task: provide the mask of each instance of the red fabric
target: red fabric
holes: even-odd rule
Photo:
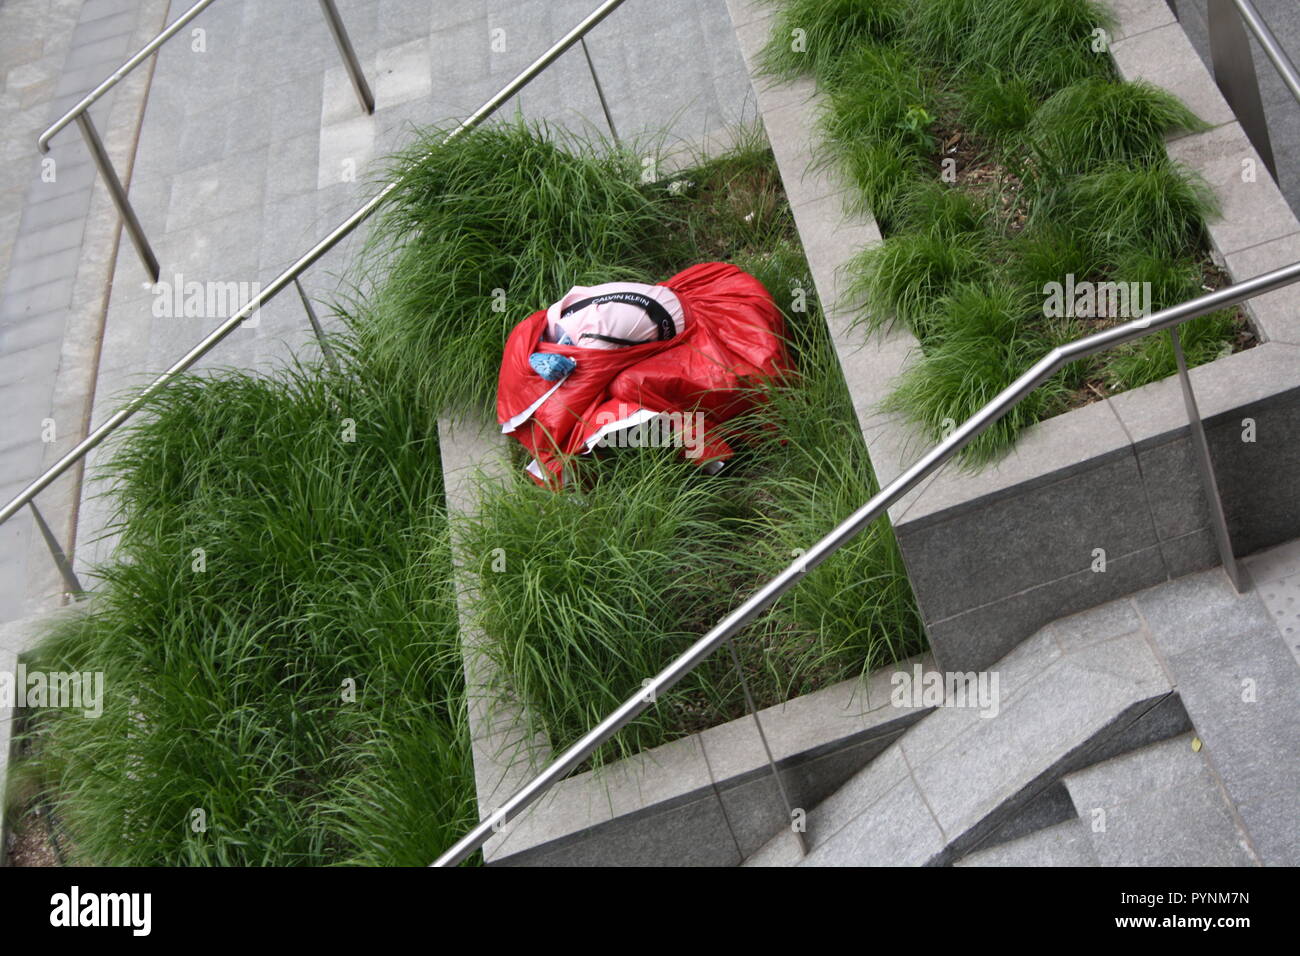
[[[539,341],[546,326],[546,310],[539,310],[517,325],[507,339],[499,380],[497,411],[501,425],[524,411],[556,384],[540,377],[528,363],[533,352],[556,352],[573,358],[578,366],[532,416],[511,433],[534,455],[543,472],[559,482],[563,456],[580,453],[602,425],[640,409],[655,412],[705,413],[704,453],[697,461],[730,457],[732,449],[716,435],[716,425],[750,408],[754,393],[741,390],[789,370],[783,318],[770,294],[757,279],[729,263],[713,262],[691,266],[662,283],[678,295],[685,313],[685,331],[672,339],[605,351]]]

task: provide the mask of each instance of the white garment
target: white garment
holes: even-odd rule
[[[559,342],[566,333],[574,345],[590,348],[611,349],[644,342],[655,341],[681,334],[684,329],[684,311],[676,295],[665,286],[623,282],[612,282],[589,287],[574,287],[560,300],[547,309],[547,342]],[[665,335],[649,310],[634,301],[639,298],[653,301],[664,308],[673,325],[672,336]],[[583,307],[564,316],[565,310],[587,299],[595,300]]]

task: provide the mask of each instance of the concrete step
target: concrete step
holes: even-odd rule
[[[1290,622],[1283,614],[1270,613],[1269,602],[1286,600],[1282,587],[1300,566],[1300,541],[1293,541],[1245,559],[1254,587],[1238,595],[1219,571],[1191,575],[1135,595],[1133,602],[1147,626],[1158,652],[1201,739],[1205,742],[1204,754],[1222,782],[1260,860],[1266,865],[1300,866],[1300,828],[1297,824],[1296,800],[1300,790],[1300,670],[1285,631]]]
[[[963,702],[956,686],[943,696],[943,705],[923,719],[825,801],[807,814],[808,857],[800,859],[789,835],[781,833],[747,860],[745,865],[944,865],[1014,834],[1021,819],[1048,804],[1062,777],[1093,764],[1191,729],[1185,712],[1136,615],[1096,610],[1055,623],[1037,633],[984,674],[986,696]]]
[[[1064,782],[1079,813],[1076,830],[1084,835],[1102,866],[1247,866],[1260,864],[1220,782],[1202,752],[1193,749],[1194,735],[1189,732],[1068,775]],[[1045,854],[1037,865],[1054,865]]]
[[[1085,825],[1077,818],[1041,829],[1018,839],[975,852],[954,863],[960,867],[1053,867],[1098,866],[1099,862]]]

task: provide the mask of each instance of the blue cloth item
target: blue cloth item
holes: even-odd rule
[[[547,381],[557,381],[568,375],[576,368],[577,362],[572,358],[558,354],[538,352],[530,355],[529,364],[536,373]]]

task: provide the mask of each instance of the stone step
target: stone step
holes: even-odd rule
[[[953,864],[960,867],[986,867],[1099,866],[1099,861],[1084,823],[1077,818],[1041,829],[1015,840],[975,852]]]
[[[1194,735],[1188,732],[1068,775],[1064,780],[1080,816],[1076,823],[1102,866],[1259,866],[1259,861],[1205,753],[1193,748]],[[1045,852],[1038,865],[1054,865]]]
[[[1244,594],[1237,594],[1223,577],[1212,572],[1192,575],[1136,595],[1134,599],[1195,727],[1206,745],[1209,762],[1223,783],[1260,859],[1267,865],[1300,866],[1300,828],[1297,824],[1296,796],[1300,791],[1300,671],[1285,630],[1293,620],[1286,617],[1286,584],[1292,581],[1300,564],[1300,539],[1246,558],[1245,563],[1254,586]]]
[[[801,860],[792,842],[784,832],[745,861],[749,865],[944,865],[1006,837],[1041,802],[1050,805],[1052,792],[1066,774],[1190,729],[1185,712],[1137,617],[1105,607],[1045,627],[982,675],[988,696],[964,706],[955,688],[944,697],[945,704],[910,728],[903,736],[807,816],[809,855]]]

